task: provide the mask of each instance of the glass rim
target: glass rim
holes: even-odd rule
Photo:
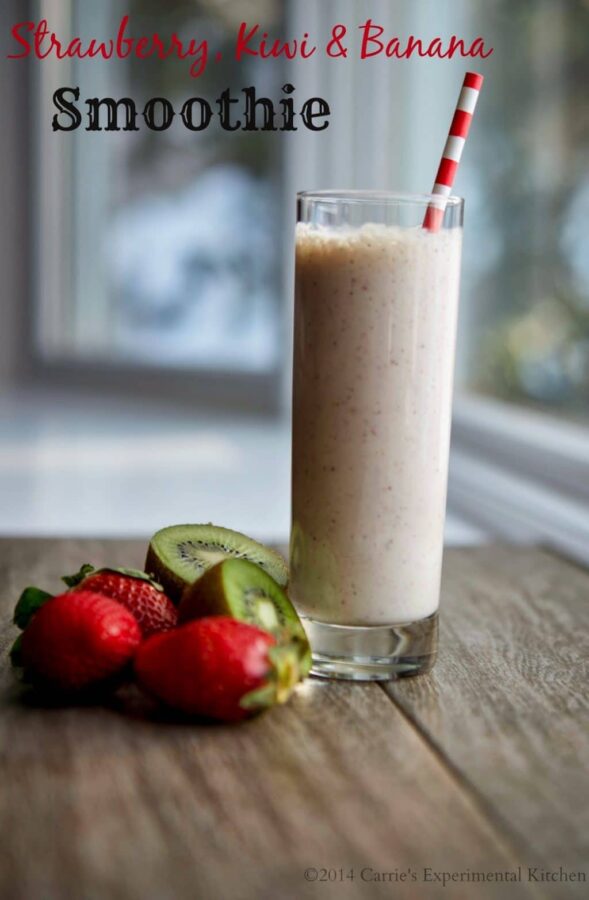
[[[464,198],[456,195],[450,195],[444,199],[441,194],[425,193],[415,193],[379,190],[364,190],[322,189],[299,191],[296,195],[298,200],[304,200],[331,203],[346,203],[365,204],[378,203],[396,205],[404,204],[425,205],[432,203],[440,204],[441,199],[445,200],[445,207],[455,208],[464,205]]]

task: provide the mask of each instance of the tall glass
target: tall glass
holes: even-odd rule
[[[451,405],[462,236],[463,200],[449,197],[441,229],[434,234],[420,227],[428,205],[440,197],[388,193],[318,191],[299,194],[296,239],[291,562],[290,593],[304,620],[312,644],[315,674],[357,680],[385,680],[429,670],[435,661],[451,415]]]

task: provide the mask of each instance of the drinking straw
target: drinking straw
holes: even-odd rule
[[[472,118],[483,82],[483,75],[469,72],[465,76],[433,188],[432,194],[439,195],[440,199],[429,203],[423,222],[423,227],[430,231],[438,231],[442,222],[448,196],[450,195],[466,139],[468,135]]]

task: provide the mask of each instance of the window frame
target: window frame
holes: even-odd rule
[[[508,403],[490,397],[472,394],[457,394],[454,402],[448,498],[449,508],[494,538],[548,546],[583,565],[589,566],[589,427],[551,414],[545,411]]]

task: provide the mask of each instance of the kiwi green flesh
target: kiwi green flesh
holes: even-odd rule
[[[228,610],[235,617],[273,632],[286,628],[298,632],[303,629],[297,614],[285,593],[270,576],[253,564],[245,561],[228,560],[222,564],[221,582]]]
[[[278,584],[285,585],[289,577],[286,563],[278,553],[238,532],[212,525],[177,525],[162,529],[155,534],[151,540],[146,563],[146,570],[156,576],[173,599],[179,601],[183,588],[199,579],[208,569],[227,558],[233,557],[250,561],[269,574]]]
[[[226,560],[215,569],[221,574],[217,583],[221,585],[227,609],[232,616],[275,634],[280,639],[297,639],[300,647],[300,667],[302,677],[307,677],[312,665],[311,649],[302,624],[297,613],[285,592],[268,574],[255,565],[245,560]]]
[[[310,649],[303,626],[295,610],[283,589],[265,572],[248,560],[227,559],[210,569],[198,581],[184,590],[179,610],[179,623],[183,624],[193,619],[213,615],[228,615],[239,620],[259,627],[274,634],[280,640],[296,639],[299,643],[302,675],[308,674],[311,662]]]

